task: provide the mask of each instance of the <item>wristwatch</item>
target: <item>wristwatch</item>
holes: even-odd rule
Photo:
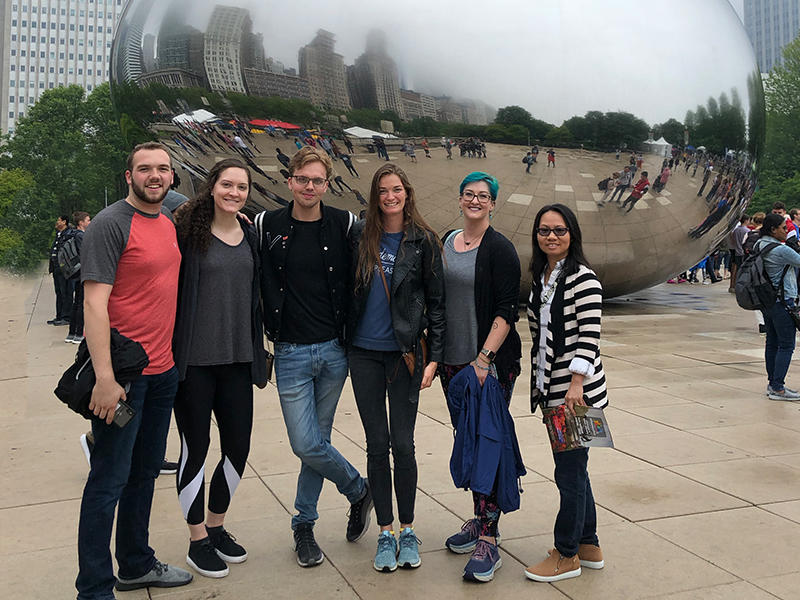
[[[487,358],[490,363],[493,362],[494,358],[496,357],[496,353],[484,347],[480,350],[480,354],[484,355]]]

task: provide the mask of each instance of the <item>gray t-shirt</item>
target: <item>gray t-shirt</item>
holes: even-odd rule
[[[200,268],[197,305],[188,362],[191,366],[206,366],[253,361],[252,326],[252,290],[253,258],[247,240],[243,239],[237,246],[231,246],[213,236],[212,244],[201,262]]]
[[[478,247],[462,252],[457,252],[453,246],[457,232],[450,235],[444,242],[445,269],[444,273],[447,323],[445,334],[444,364],[453,365],[467,364],[476,358],[478,345],[478,329],[475,299],[475,270]]]

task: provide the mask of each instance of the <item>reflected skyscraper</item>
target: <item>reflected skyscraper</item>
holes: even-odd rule
[[[335,43],[335,35],[321,28],[312,42],[298,50],[299,76],[307,80],[312,101],[315,105],[336,110],[350,110],[352,106],[348,92],[344,60],[342,56],[334,51]]]
[[[254,45],[252,33],[252,22],[246,9],[216,5],[213,10],[204,39],[204,63],[209,85],[213,91],[229,91],[246,93],[243,69],[252,66],[251,57]],[[263,63],[263,42],[260,55]]]
[[[374,30],[368,34],[366,51],[355,60],[354,78],[357,89],[360,103],[356,108],[363,108],[376,109],[380,111],[389,110],[393,111],[404,119],[404,108],[401,100],[398,70],[395,61],[388,55],[386,34],[382,31]]]

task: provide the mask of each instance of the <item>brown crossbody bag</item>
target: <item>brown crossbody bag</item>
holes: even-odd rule
[[[404,352],[402,355],[411,376],[413,377],[415,372],[416,357],[415,352]],[[427,365],[428,361],[427,342],[424,331],[420,338],[419,343],[422,353],[423,367]],[[391,305],[391,299],[389,290],[382,266],[379,261],[378,267],[381,277],[389,305]]]

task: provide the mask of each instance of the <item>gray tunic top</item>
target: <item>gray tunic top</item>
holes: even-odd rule
[[[459,365],[469,363],[476,358],[478,345],[478,327],[475,300],[475,272],[478,246],[462,253],[454,249],[455,232],[446,239],[444,245],[445,267],[444,271],[447,327],[445,333],[444,363],[450,365]]]
[[[211,246],[201,262],[196,313],[189,354],[188,365],[203,366],[230,364],[240,362],[252,362],[253,358],[251,311],[252,291],[253,257],[245,238],[236,246],[231,246],[214,236]]]

